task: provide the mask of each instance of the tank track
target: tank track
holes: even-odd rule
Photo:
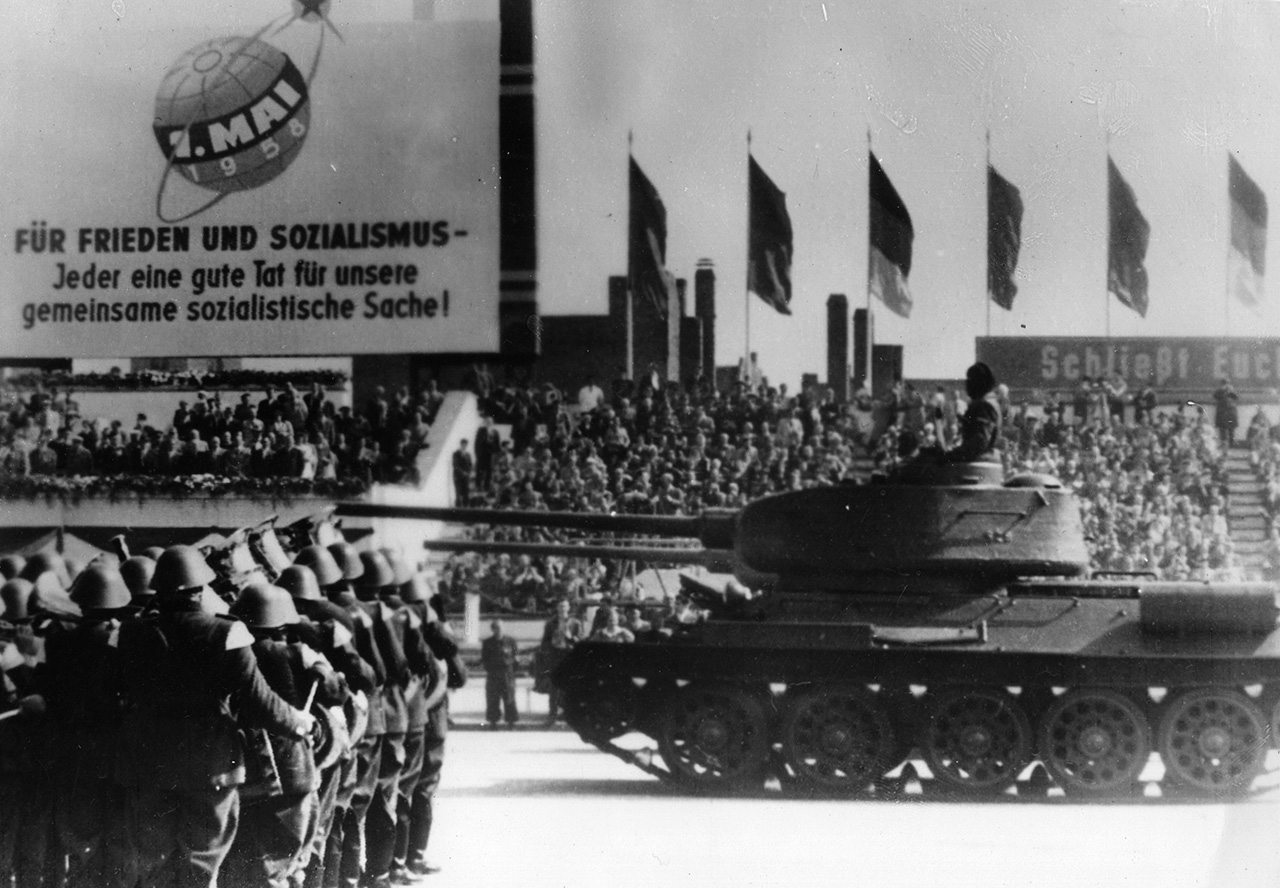
[[[1277,787],[1273,749],[1280,730],[1280,688],[1205,686],[1170,688],[1011,688],[958,685],[907,689],[858,684],[769,688],[739,682],[705,681],[647,689],[623,682],[577,684],[566,687],[566,720],[585,742],[683,791],[725,793],[778,791],[799,796],[871,799],[988,798],[1031,800],[1219,801],[1266,793]],[[617,739],[636,730],[658,744],[637,749],[618,744]]]

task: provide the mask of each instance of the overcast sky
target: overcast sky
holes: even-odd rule
[[[1261,312],[1225,302],[1228,150],[1274,202],[1280,191],[1280,3],[1043,3],[869,2],[790,0],[536,0],[541,307],[547,315],[605,311],[607,276],[626,272],[627,133],[634,132],[634,156],[662,194],[668,213],[668,268],[691,280],[698,257],[715,261],[718,290],[718,364],[733,363],[744,351],[747,131],[752,133],[752,153],[787,196],[795,234],[793,317],[781,317],[753,296],[750,340],[770,378],[794,385],[806,370],[825,376],[825,305],[830,292],[846,293],[855,308],[866,303],[867,137],[913,216],[916,234],[910,284],[916,307],[909,321],[874,306],[878,342],[905,344],[907,376],[958,376],[973,356],[973,338],[986,332],[985,168],[987,131],[994,165],[1021,189],[1026,209],[1014,311],[990,313],[994,335],[1207,335],[1268,336],[1280,334],[1280,281],[1272,279],[1270,304]],[[1147,260],[1151,306],[1145,321],[1113,299],[1105,299],[1107,143],[1153,229]]]

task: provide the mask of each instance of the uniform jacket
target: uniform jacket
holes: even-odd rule
[[[299,709],[305,705],[313,683],[317,683],[315,700],[326,706],[340,705],[345,699],[344,682],[333,670],[315,668],[307,661],[317,656],[303,643],[259,639],[252,646],[259,668],[269,687],[291,706]],[[319,776],[310,742],[296,737],[272,735],[260,727],[248,727],[246,733],[250,756],[265,754],[267,744],[279,784],[279,793],[285,795],[304,794],[319,788]]]
[[[198,791],[239,785],[245,778],[243,748],[231,702],[234,696],[241,723],[285,735],[292,734],[299,724],[291,707],[271,690],[258,667],[251,634],[242,623],[203,612],[196,596],[159,601],[156,610],[121,625],[119,639],[122,684],[128,710],[123,721],[117,759],[118,776],[123,785],[183,791]]]

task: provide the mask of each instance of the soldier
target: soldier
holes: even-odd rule
[[[321,785],[313,748],[305,739],[271,736],[261,729],[246,724],[247,760],[249,775],[242,790],[241,824],[223,872],[229,885],[263,884],[276,888],[288,888],[294,874],[301,872],[313,847],[316,824],[317,789]],[[305,707],[310,698],[324,706],[342,705],[346,696],[345,683],[323,656],[304,643],[288,639],[288,630],[301,622],[288,591],[259,580],[245,586],[230,612],[242,620],[254,637],[253,651],[268,685],[293,707]]]
[[[422,725],[421,754],[416,775],[411,770],[411,761],[408,757],[401,781],[397,826],[397,838],[393,882],[403,885],[418,877],[438,872],[438,868],[427,863],[427,851],[433,820],[433,797],[440,780],[449,720],[447,690],[443,694],[425,687],[419,697],[410,707],[410,735],[418,724]],[[416,573],[399,589],[402,600],[422,621],[423,636],[437,662],[445,664],[447,689],[460,688],[466,683],[466,671],[458,647],[441,612],[434,609],[432,591],[424,574]]]
[[[126,702],[131,706],[122,723],[117,764],[126,795],[127,817],[142,887],[165,884],[213,886],[235,834],[239,811],[239,786],[244,780],[243,751],[237,724],[230,711],[231,697],[237,698],[241,717],[282,736],[308,737],[315,719],[291,706],[268,687],[252,651],[253,637],[243,623],[211,615],[201,610],[201,593],[216,576],[196,549],[188,546],[173,546],[161,554],[150,586],[156,591],[155,609],[119,628],[119,653]]]
[[[385,631],[390,648],[402,651],[405,668],[398,680],[390,676],[381,696],[386,715],[385,732],[381,741],[379,774],[366,820],[367,850],[366,884],[378,888],[389,885],[396,842],[398,795],[402,769],[407,764],[406,749],[410,704],[418,695],[425,679],[435,668],[434,660],[421,635],[421,619],[397,596],[398,580],[407,581],[408,571],[405,565],[399,578],[382,552],[366,551],[359,554],[365,571],[357,584],[357,592],[362,604],[368,606],[381,631]]]
[[[46,667],[39,683],[58,733],[56,791],[61,846],[69,852],[67,886],[91,888],[111,884],[130,884],[133,876],[124,827],[124,794],[115,777],[115,752],[123,713],[117,644],[122,622],[130,616],[130,593],[119,571],[105,564],[92,564],[77,578],[70,595],[84,615],[73,629],[49,637],[46,647]]]
[[[356,625],[349,611],[323,598],[320,586],[343,585],[342,573],[327,548],[313,544],[300,551],[294,564],[284,570],[278,580],[279,585],[291,594],[299,614],[311,622],[314,635],[308,644],[314,644],[345,677],[352,695],[345,706],[352,749],[322,771],[319,791],[315,850],[307,870],[306,884],[312,888],[337,884],[343,835],[341,827],[355,782],[356,758],[355,749],[363,738],[368,721],[369,700],[375,698],[384,678],[353,647]],[[331,848],[330,839],[337,824],[337,839]]]
[[[55,820],[55,793],[48,792],[57,772],[57,758],[52,753],[56,738],[55,727],[45,715],[43,701],[38,713],[28,713],[12,731],[16,786],[15,828],[15,876],[20,886],[60,885],[65,877],[65,854]],[[37,553],[23,569],[34,577],[27,592],[18,594],[17,599],[25,598],[24,610],[16,620],[14,639],[25,663],[10,674],[23,695],[40,696],[49,642],[74,628],[81,612],[67,594],[60,578],[68,576],[62,557],[52,553]]]
[[[407,667],[403,651],[390,631],[377,601],[360,601],[350,583],[362,578],[365,568],[359,555],[349,543],[341,542],[328,547],[343,575],[343,580],[324,589],[331,601],[345,608],[353,616],[358,653],[381,671],[382,680],[378,694],[370,698],[368,727],[365,736],[355,748],[356,764],[349,805],[341,822],[335,817],[330,850],[336,834],[341,852],[340,884],[354,886],[358,884],[366,858],[365,819],[377,788],[381,768],[382,738],[387,732],[387,709],[384,692],[387,685],[403,683],[407,677]]]
[[[150,587],[150,583],[155,571],[155,561],[144,555],[137,555],[129,558],[121,565],[120,570],[121,575],[131,594],[131,604],[137,609],[141,610],[155,593]]]
[[[34,593],[33,582],[16,576],[0,586],[0,599],[3,603],[3,635],[0,639],[0,710],[8,716],[0,725],[0,884],[7,885],[11,873],[19,886],[39,886],[43,878],[44,853],[49,822],[46,763],[41,753],[45,742],[43,699],[35,694],[36,666],[41,657],[42,643],[34,634],[31,623],[30,601]]]

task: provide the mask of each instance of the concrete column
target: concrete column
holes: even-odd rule
[[[830,294],[827,303],[827,383],[831,388],[838,403],[846,403],[849,399],[849,321],[848,298],[843,294]]]

